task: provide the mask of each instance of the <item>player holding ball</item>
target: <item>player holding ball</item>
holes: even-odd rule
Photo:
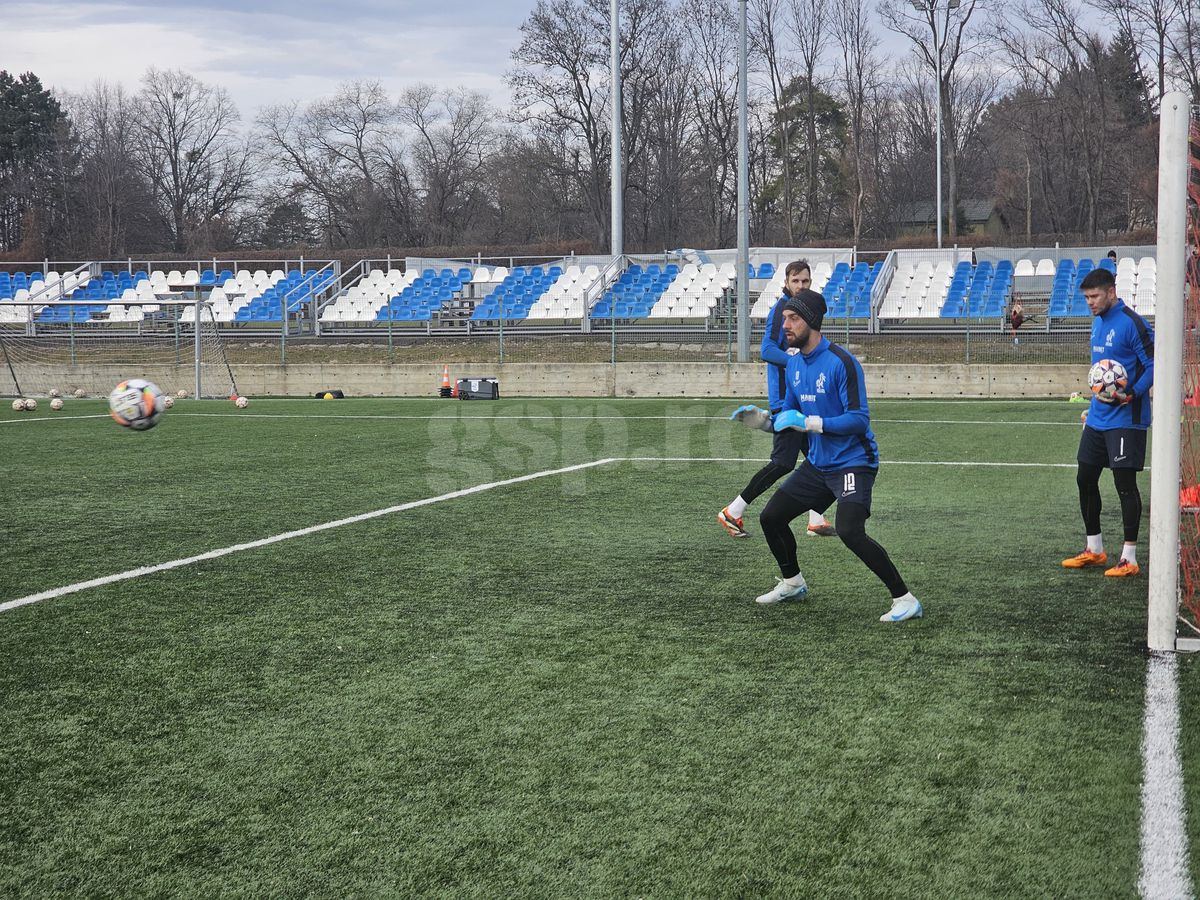
[[[1091,335],[1092,367],[1089,379],[1093,394],[1078,448],[1077,482],[1087,544],[1082,552],[1061,562],[1064,568],[1075,569],[1106,566],[1108,559],[1101,536],[1101,513],[1100,476],[1104,468],[1111,468],[1122,511],[1124,542],[1118,564],[1105,570],[1105,576],[1120,577],[1136,576],[1141,572],[1135,554],[1143,506],[1135,475],[1144,468],[1151,405],[1149,394],[1153,381],[1154,336],[1151,328],[1142,317],[1117,297],[1114,276],[1108,269],[1098,268],[1089,273],[1079,284],[1094,320]]]

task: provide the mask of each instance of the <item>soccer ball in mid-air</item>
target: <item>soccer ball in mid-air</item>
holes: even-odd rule
[[[75,398],[80,399],[86,396],[84,389],[78,388],[73,392]]]
[[[249,399],[243,396],[238,396],[235,401],[235,405],[239,408],[245,409],[249,404]]]
[[[15,411],[23,411],[25,408],[25,400],[19,398],[12,401],[12,409]]]
[[[118,424],[139,431],[148,429],[156,425],[164,409],[162,392],[154,383],[141,379],[129,379],[118,384],[111,393],[109,399],[110,414]]]
[[[164,409],[170,409],[174,406],[175,400],[170,395],[165,395],[162,399],[162,405]]]
[[[26,398],[24,401],[24,409],[27,411],[35,411],[37,408],[37,401],[32,398]]]
[[[1123,365],[1115,360],[1104,359],[1095,363],[1089,372],[1089,386],[1094,395],[1103,402],[1110,403],[1124,400],[1126,396],[1126,389],[1128,385],[1128,375]]]
[[[64,403],[62,399],[56,397],[50,401],[50,408],[55,411],[63,410]]]

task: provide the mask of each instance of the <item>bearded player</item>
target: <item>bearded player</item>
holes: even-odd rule
[[[796,430],[809,436],[806,459],[777,490],[760,515],[760,525],[782,574],[776,588],[755,598],[762,605],[806,596],[808,588],[797,561],[797,546],[790,522],[810,510],[822,511],[837,503],[836,525],[839,538],[885,584],[891,596],[891,609],[880,617],[881,622],[895,623],[923,616],[923,607],[909,589],[885,549],[865,532],[865,524],[871,513],[872,492],[879,465],[878,447],[871,432],[864,374],[858,360],[844,348],[830,343],[820,332],[826,305],[821,294],[805,290],[785,303],[783,325],[789,345],[798,349],[786,366],[787,387],[781,411],[773,418],[774,431]]]
[[[787,264],[782,296],[771,310],[761,346],[761,357],[767,363],[768,411],[752,405],[739,407],[730,418],[772,434],[773,443],[770,461],[757,472],[735,499],[718,514],[717,519],[730,535],[737,538],[750,536],[743,525],[746,507],[779,480],[793,471],[801,454],[807,454],[808,434],[789,430],[774,433],[770,420],[781,408],[786,390],[785,369],[790,356],[799,351],[788,345],[783,326],[784,306],[789,299],[810,288],[812,280],[810,264],[805,260],[798,260]],[[819,511],[810,511],[807,532],[808,536],[835,536],[836,532]]]

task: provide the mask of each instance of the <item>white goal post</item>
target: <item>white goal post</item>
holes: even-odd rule
[[[224,397],[236,392],[236,385],[210,305],[204,300],[167,298],[144,306],[89,308],[82,302],[56,302],[0,301],[0,393],[15,397],[47,396],[53,391],[106,396],[117,383],[128,378],[146,378],[170,394],[184,391],[195,397]]]
[[[1157,297],[1155,328],[1153,423],[1151,470],[1147,642],[1153,651],[1175,651],[1179,597],[1179,500],[1181,457],[1181,421],[1183,393],[1183,361],[1185,282],[1187,243],[1188,149],[1190,99],[1182,91],[1165,94],[1160,103],[1159,187],[1158,192]]]

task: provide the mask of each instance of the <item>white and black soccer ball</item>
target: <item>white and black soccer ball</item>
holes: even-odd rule
[[[25,403],[24,399],[19,398],[12,401],[12,411],[23,411],[25,408]]]
[[[164,398],[161,390],[154,383],[141,379],[129,379],[118,384],[111,393],[109,399],[109,407],[111,416],[118,424],[136,431],[147,430],[157,424],[165,407],[162,402]]]
[[[238,396],[235,401],[235,405],[239,408],[243,409],[248,407],[250,402],[249,399],[243,396]]]
[[[64,402],[61,398],[55,397],[50,402],[50,408],[55,411],[62,410],[64,406]]]
[[[1123,400],[1128,383],[1128,376],[1125,368],[1120,362],[1110,359],[1103,359],[1096,362],[1089,371],[1089,386],[1093,394],[1103,402],[1111,403],[1117,400]]]
[[[24,409],[27,411],[35,411],[38,405],[36,400],[32,398],[26,398],[24,401]]]
[[[188,392],[182,389],[177,392],[176,397],[179,399],[184,399],[188,397]]]
[[[86,395],[84,390],[78,387],[73,393],[74,397],[78,399],[84,398]]]
[[[58,398],[62,395],[58,389],[51,389],[48,393],[49,397],[53,399]]]
[[[174,398],[166,394],[162,399],[162,405],[164,409],[171,409],[174,405],[175,401]]]

